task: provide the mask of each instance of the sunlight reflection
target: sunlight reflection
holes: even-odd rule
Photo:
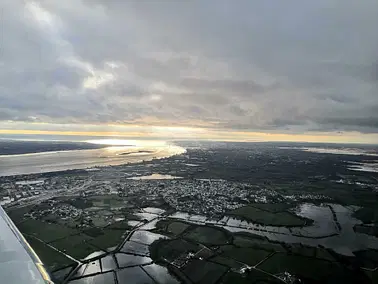
[[[133,140],[113,139],[98,139],[94,140],[88,140],[84,142],[101,145],[118,146],[140,147],[147,146],[165,146],[168,144],[164,141],[140,140]]]

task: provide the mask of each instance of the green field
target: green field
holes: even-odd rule
[[[378,210],[375,206],[371,208],[367,207],[361,208],[354,212],[353,217],[354,217],[360,220],[364,223],[366,224],[373,223],[378,223]]]
[[[293,206],[292,204],[282,203],[256,203],[254,204],[250,204],[250,206],[263,210],[275,213],[287,211],[287,210],[292,208]]]
[[[26,239],[30,245],[39,257],[41,260],[46,266],[49,271],[51,271],[67,266],[71,265],[75,265],[76,263],[62,254],[49,247],[43,243],[36,239],[32,237],[26,237]]]
[[[160,231],[161,231],[165,232],[167,229],[168,225],[174,222],[174,220],[170,219],[163,219],[159,220],[156,224],[156,226],[155,230]]]
[[[273,277],[260,271],[252,269],[249,273],[248,275],[244,275],[234,272],[231,271],[226,274],[222,279],[221,283],[224,284],[261,284],[265,283],[274,284],[281,284],[285,283],[281,281],[276,278]]]
[[[176,236],[181,234],[187,229],[193,225],[190,224],[182,221],[178,221],[171,219],[162,219],[157,222],[155,230],[157,232],[170,235],[174,235]]]
[[[240,274],[235,272],[230,271],[221,279],[223,280],[219,283],[226,284],[249,284],[254,283],[248,278]],[[265,283],[267,282],[263,282],[261,283]],[[268,281],[267,283],[269,283]]]
[[[296,254],[309,257],[315,257],[316,255],[317,248],[312,247],[304,246],[300,244],[293,244],[289,246],[288,247],[288,252],[292,254]]]
[[[288,272],[301,278],[306,283],[332,283],[339,280],[335,283],[365,283],[363,277],[375,279],[377,274],[358,271],[352,272],[346,269],[347,265],[341,264],[337,261],[349,261],[353,258],[344,258],[326,249],[305,246],[297,244],[286,244],[270,241],[265,237],[247,233],[232,233],[221,228],[209,225],[204,226],[174,219],[164,219],[159,221],[152,231],[168,235],[171,239],[159,240],[144,249],[149,250],[153,262],[166,266],[168,261],[173,264],[167,268],[175,267],[175,272],[185,278],[189,278],[192,283],[215,283],[282,283],[268,273],[276,275],[284,272]],[[119,245],[130,228],[128,224],[128,219],[136,219],[131,213],[124,212],[120,217],[119,211],[113,211],[107,208],[91,210],[94,227],[72,228],[54,222],[60,222],[58,217],[51,216],[53,223],[31,219],[26,219],[22,216],[31,209],[24,208],[10,213],[18,222],[18,226],[48,269],[53,270],[61,269],[67,266],[74,265],[73,261],[48,246],[45,242],[76,259],[82,259],[94,252],[104,250]],[[310,222],[306,219],[302,218],[288,211],[293,205],[291,204],[251,204],[227,213],[235,217],[266,225],[287,226],[302,226]],[[378,251],[372,250],[358,251],[353,261],[358,266],[374,269],[378,262]],[[242,274],[240,269],[246,265],[251,266],[257,265],[257,269],[252,269]],[[114,216],[127,219],[107,225],[113,220]],[[110,198],[102,201],[105,207],[113,203]],[[92,204],[98,202],[99,206],[99,200],[91,200]],[[102,226],[94,226],[97,222]]]
[[[86,234],[86,235],[91,237],[94,238],[95,238],[104,234],[103,231],[103,230],[104,229],[95,227],[92,227],[82,230],[82,233]]]
[[[231,268],[234,269],[239,269],[244,265],[238,261],[231,258],[218,255],[217,255],[207,260],[209,261],[217,263]]]
[[[23,221],[18,223],[18,227],[21,233],[28,237],[30,236],[39,253],[41,250],[43,256],[45,250],[52,250],[42,243],[47,243],[76,259],[80,259],[84,258],[91,253],[100,249],[104,250],[116,246],[123,241],[123,236],[129,227],[126,220],[120,221],[107,226],[106,228],[88,227],[81,229],[68,227],[62,224],[52,223],[40,220],[30,219],[23,220],[23,215],[31,209],[29,208],[22,208],[12,212],[15,220]],[[45,257],[47,265],[55,268],[58,266],[65,265],[66,261],[59,257],[59,253],[52,251],[57,253],[51,253],[51,257]],[[38,238],[43,242],[36,242]],[[71,224],[75,224],[74,220]],[[55,218],[59,221],[58,217]]]
[[[366,250],[354,252],[355,256],[356,254],[357,259],[362,267],[367,267],[365,268],[373,269],[378,268],[378,250],[369,249],[371,250]]]
[[[159,240],[153,243],[150,247],[151,258],[154,260],[158,260],[162,258],[169,259],[167,260],[173,261],[182,254],[186,254],[190,252],[196,252],[200,250],[200,246],[194,244],[182,239],[176,239],[174,240]]]
[[[89,243],[103,250],[105,250],[111,247],[117,246],[118,245],[123,241],[125,232],[124,230],[104,229],[102,232],[102,234],[89,241]]]
[[[14,223],[17,225],[21,222],[29,218],[24,217],[24,213],[25,214],[29,212],[35,207],[34,205],[30,205],[30,206],[21,207],[21,208],[7,210],[7,213]]]
[[[220,249],[222,251],[220,255],[224,257],[228,257],[243,263],[253,266],[257,264],[271,254],[272,253],[264,250],[252,248],[240,248],[233,246],[225,246]]]
[[[377,284],[378,282],[378,270],[374,270],[376,271],[364,271],[365,274],[371,282],[373,284]]]
[[[220,283],[225,284],[249,284],[253,283],[251,280],[246,277],[244,277],[240,274],[235,272],[230,271],[225,275]]]
[[[128,220],[121,220],[123,221],[118,221],[111,224],[105,227],[106,229],[123,230],[123,231],[132,229],[132,227],[128,225]]]
[[[51,245],[64,252],[76,259],[82,259],[89,255],[89,254],[94,252],[98,250],[99,249],[89,244],[89,242],[91,239],[90,237],[84,234],[79,234],[55,241],[50,243]]]
[[[19,224],[18,223],[18,228],[23,234],[30,235],[37,237],[46,242],[50,242],[56,240],[72,235],[78,234],[79,232],[78,230],[66,227],[61,225],[40,221],[40,220],[29,219]]]
[[[62,283],[64,280],[75,267],[76,266],[69,266],[71,267],[66,267],[52,272],[51,275],[54,281],[56,281],[53,283]]]
[[[174,221],[175,222],[170,223],[167,228],[167,232],[171,233],[175,235],[179,235],[185,231],[190,225],[188,224],[187,223]]]
[[[264,225],[277,226],[285,226],[289,227],[300,226],[304,226],[309,223],[309,221],[290,212],[284,211],[280,212],[274,211],[267,211],[266,209],[262,209],[258,208],[256,204],[252,204],[254,205],[250,205],[236,209],[227,213],[230,215],[240,219]],[[259,205],[260,207],[263,205]]]
[[[89,208],[93,206],[93,204],[89,199],[83,198],[72,198],[70,199],[63,199],[65,203],[69,204],[79,209],[84,209]]]
[[[288,255],[281,253],[276,253],[258,266],[259,269],[274,274],[279,274],[286,271],[294,275],[297,275],[304,279],[311,279],[311,281],[319,281],[319,283],[365,283],[357,280],[358,275],[336,263],[323,260],[295,255]]]
[[[119,198],[118,195],[103,195],[101,196],[97,196],[89,197],[88,199],[91,203],[92,201],[93,206],[98,207],[108,207],[106,208],[124,207],[127,202],[125,199]]]
[[[328,250],[327,249],[318,247],[317,249],[316,247],[315,257],[319,259],[322,259],[327,260],[332,262],[336,261],[335,258],[332,253]]]
[[[225,230],[221,228],[205,226],[197,226],[192,229],[188,230],[184,235],[184,238],[199,242],[204,244],[216,246],[217,245],[223,245],[228,243],[232,241],[232,237],[231,233],[230,233]]]
[[[182,271],[185,275],[195,283],[204,284],[211,284],[216,283],[223,274],[227,272],[228,268],[222,265],[206,261],[200,260],[191,260],[185,267]]]
[[[234,234],[234,237],[233,244],[238,247],[255,248],[262,249],[267,251],[276,252],[286,252],[286,249],[280,244],[279,243],[271,242],[265,238],[258,235],[239,233],[238,234]]]
[[[378,237],[378,223],[376,224],[373,225],[375,226],[365,225],[355,225],[354,227],[354,231],[360,233],[367,234],[373,236]]]

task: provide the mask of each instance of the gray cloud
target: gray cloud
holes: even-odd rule
[[[4,0],[0,61],[0,120],[33,121],[56,123],[131,123],[135,121],[172,121],[176,124],[186,124],[192,120],[202,121],[210,127],[255,130],[301,132],[309,130],[334,131],[356,131],[376,133],[378,129],[378,68],[376,51],[378,47],[378,2],[374,0],[357,1],[349,0],[324,0],[308,2],[293,0],[283,2],[250,0],[230,1],[118,1],[114,0],[74,1],[40,1]]]

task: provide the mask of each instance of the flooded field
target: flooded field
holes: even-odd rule
[[[267,214],[287,212],[296,216],[312,220],[312,222],[302,226],[269,226],[238,219],[238,216],[226,216],[215,219],[203,215],[180,212],[171,213],[153,206],[134,209],[133,216],[140,220],[121,220],[130,226],[117,246],[92,253],[80,261],[69,277],[71,283],[77,284],[92,283],[115,283],[125,281],[132,283],[181,283],[186,276],[192,282],[208,275],[210,284],[227,274],[231,279],[228,283],[233,283],[234,273],[243,275],[245,269],[252,267],[251,275],[268,283],[282,283],[272,276],[269,271],[275,271],[276,261],[281,268],[289,262],[297,262],[294,266],[287,269],[299,269],[303,261],[324,271],[333,271],[334,267],[329,266],[339,256],[356,257],[355,253],[378,249],[378,238],[368,235],[354,232],[353,226],[362,222],[353,217],[353,213],[360,207],[326,203],[317,205],[310,203],[301,203],[291,206],[281,203],[255,204],[248,205],[266,210]],[[58,276],[70,273],[65,267],[53,274]],[[232,271],[230,275],[225,272]],[[121,225],[118,230],[123,230]]]
[[[315,247],[321,245],[344,255],[353,255],[353,251],[362,250],[371,248],[378,249],[378,238],[364,234],[354,232],[353,228],[355,224],[360,224],[360,221],[352,217],[353,210],[338,204],[325,204],[321,206],[305,203],[295,209],[296,214],[303,217],[311,219],[315,222],[309,226],[298,227],[292,228],[260,225],[230,217],[225,217],[219,221],[210,219],[205,216],[192,215],[187,213],[176,212],[168,217],[196,224],[210,224],[221,227],[233,233],[240,232],[245,232],[267,237],[269,240],[288,243],[299,243]]]
[[[169,175],[164,175],[155,173],[147,176],[137,176],[128,178],[128,179],[133,180],[156,180],[173,179],[182,179],[182,177],[175,176]]]
[[[347,168],[354,171],[372,172],[378,172],[378,161],[373,161],[375,162],[365,163],[355,163],[352,165]]]

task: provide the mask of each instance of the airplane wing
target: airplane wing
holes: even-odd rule
[[[21,284],[40,284],[53,283],[49,275],[45,269],[41,261],[1,206],[0,207],[0,282],[12,284],[14,283]]]

